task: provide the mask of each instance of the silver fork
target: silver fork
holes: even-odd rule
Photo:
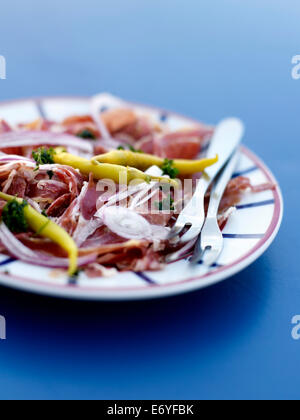
[[[183,210],[179,216],[176,223],[171,232],[168,239],[172,239],[180,235],[186,228],[190,229],[180,238],[180,242],[185,243],[197,238],[201,231],[205,220],[204,201],[206,193],[211,184],[235,151],[240,143],[244,133],[244,125],[239,119],[233,118],[229,118],[222,121],[217,127],[207,152],[207,156],[212,156],[219,155],[219,161],[211,167],[206,169],[205,173],[199,181],[195,192],[191,200]]]
[[[215,182],[213,186],[206,220],[198,240],[197,241],[193,257],[190,261],[192,264],[196,264],[202,261],[204,265],[209,266],[213,265],[218,259],[223,249],[223,244],[224,242],[222,233],[218,223],[218,212],[221,200],[228,184],[237,165],[239,157],[239,151],[236,151]]]

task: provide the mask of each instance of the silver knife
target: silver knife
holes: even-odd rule
[[[240,156],[240,152],[236,151],[224,168],[214,183],[211,192],[209,206],[206,219],[202,231],[197,241],[194,253],[192,259],[189,261],[193,264],[196,264],[202,261],[204,265],[209,266],[213,265],[218,259],[223,249],[224,239],[218,223],[218,212],[220,204],[226,188],[236,168]]]
[[[220,122],[216,129],[207,152],[207,156],[212,157],[218,154],[220,159],[216,164],[206,169],[204,174],[199,181],[194,194],[190,201],[180,214],[175,225],[170,233],[169,238],[170,239],[175,237],[188,227],[190,227],[188,231],[180,238],[181,242],[186,243],[191,241],[199,236],[205,220],[204,202],[205,196],[212,182],[222,169],[239,145],[244,134],[244,126],[241,120],[234,118],[229,118]],[[170,256],[167,260],[171,261],[179,257],[175,254],[174,257]]]

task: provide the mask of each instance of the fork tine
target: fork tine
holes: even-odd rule
[[[207,247],[203,257],[202,258],[203,264],[208,267],[212,266],[218,259],[221,253],[221,250],[217,249],[207,249]]]
[[[212,188],[209,205],[205,222],[203,227],[192,259],[193,263],[199,262],[202,257],[203,265],[210,266],[217,261],[223,249],[224,242],[223,240],[223,236],[218,223],[218,211],[222,197],[238,161],[239,153],[237,150],[232,156],[215,182]],[[203,249],[206,252],[203,254]],[[183,235],[183,240],[185,235]]]
[[[191,259],[190,262],[193,266],[201,262],[207,267],[211,266],[215,263],[219,256],[221,252],[221,250],[215,249],[213,249],[208,246],[204,249],[199,250],[199,253],[195,253]]]
[[[200,262],[203,258],[204,254],[206,253],[206,249],[202,250],[204,249],[199,248],[197,253],[195,251],[194,253],[190,260],[190,262],[192,265],[196,265],[196,264],[200,263]],[[199,245],[195,245],[197,246],[199,247]]]
[[[167,263],[171,263],[186,257],[189,256],[190,253],[196,242],[196,240],[187,244],[182,248],[177,251],[177,252],[170,254],[166,257],[166,261]]]
[[[183,259],[186,254],[187,253],[182,252],[182,250],[180,250],[176,252],[168,255],[166,258],[166,262],[169,263],[176,262],[174,261],[181,259],[182,257]]]
[[[170,233],[169,234],[167,238],[167,240],[171,240],[175,238],[175,237],[180,235],[180,233],[184,230],[185,226],[181,227],[183,226],[174,226]]]
[[[187,243],[191,241],[196,238],[199,234],[199,227],[193,227],[193,226],[180,238],[180,242],[185,243]]]

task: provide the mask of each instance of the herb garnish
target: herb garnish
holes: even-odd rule
[[[38,170],[40,165],[49,164],[55,164],[54,157],[55,152],[53,148],[45,149],[47,148],[42,147],[32,152],[32,156],[35,161],[36,161],[37,165],[36,169],[34,170]]]
[[[172,160],[166,159],[165,158],[164,163],[161,169],[163,170],[163,175],[169,175],[171,179],[175,179],[179,174],[179,170],[178,169],[174,167],[174,161]]]
[[[24,214],[24,208],[29,204],[24,200],[21,204],[15,199],[6,204],[3,209],[2,216],[3,221],[10,231],[16,234],[26,232],[29,227]]]
[[[129,145],[129,150],[134,153],[143,153],[143,151],[142,150],[138,150],[133,147],[134,146]]]
[[[47,214],[45,209],[44,209],[41,214],[45,217],[48,218],[49,218],[48,214]]]
[[[169,184],[164,183],[159,186],[160,191],[164,192],[166,194],[170,193],[171,188],[170,184]]]
[[[84,130],[77,134],[77,136],[82,138],[84,139],[88,139],[95,140],[96,138],[95,134],[90,130],[88,129],[84,129]]]
[[[175,209],[174,205],[174,201],[170,194],[168,197],[168,198],[163,199],[162,201],[158,202],[155,203],[156,208],[160,211],[174,211]]]
[[[132,152],[135,153],[143,153],[143,151],[142,150],[138,150],[136,149],[131,145],[127,144],[128,149]],[[117,149],[117,150],[124,151],[126,150],[124,146],[120,145]]]

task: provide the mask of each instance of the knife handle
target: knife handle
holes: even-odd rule
[[[241,120],[234,118],[229,118],[220,122],[216,129],[207,152],[207,156],[212,156],[219,155],[219,161],[214,165],[206,169],[205,171],[208,176],[212,181],[220,171],[232,155],[239,145],[244,134],[244,126]]]

